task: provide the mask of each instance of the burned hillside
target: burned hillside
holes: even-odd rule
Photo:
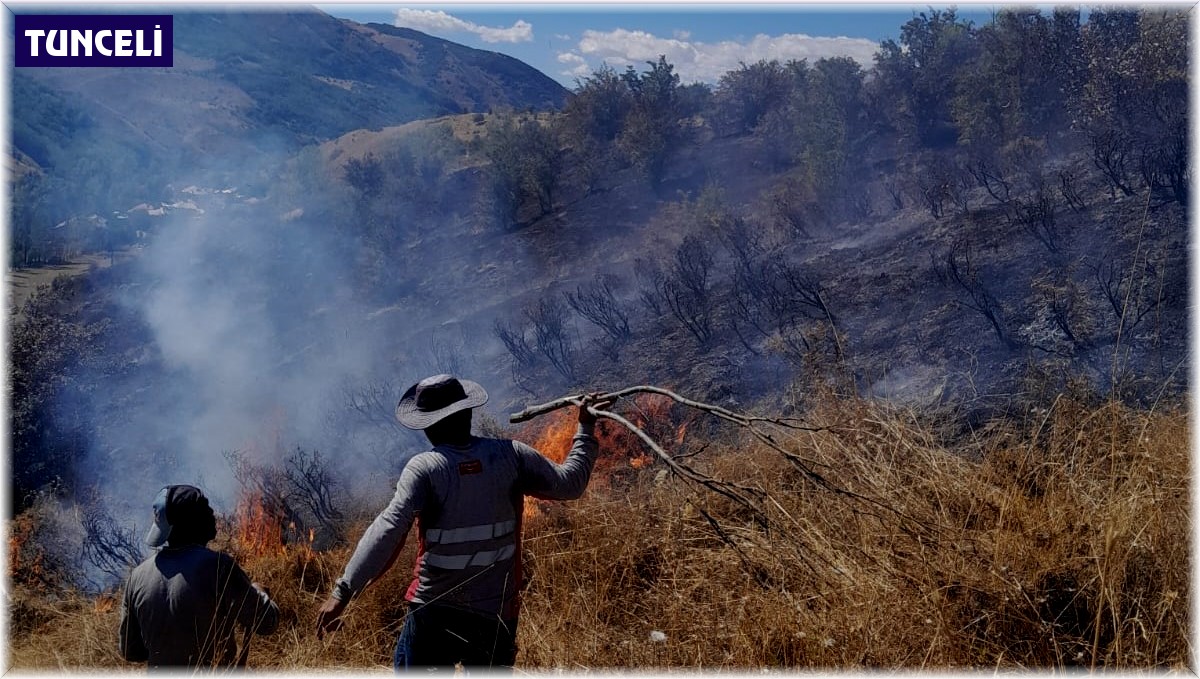
[[[560,420],[507,427],[506,414],[560,395],[654,384],[716,407],[805,423],[779,439],[846,490],[888,500],[887,520],[815,487],[759,440],[650,400],[626,399],[617,409],[702,473],[776,499],[765,527],[739,507],[687,486],[631,436],[607,430],[597,486],[584,509],[531,507],[530,600],[540,635],[522,659],[548,669],[565,657],[583,665],[882,667],[1021,665],[1142,667],[1185,664],[1184,508],[1188,378],[1188,14],[1168,9],[1073,11],[1004,10],[983,27],[933,9],[913,17],[867,68],[847,58],[744,64],[711,85],[681,82],[666,58],[581,79],[561,110],[469,112],[350,132],[304,148],[174,178],[166,191],[124,211],[134,247],[106,268],[41,289],[11,322],[12,509],[21,542],[10,567],[39,564],[19,606],[24,659],[41,667],[34,641],[52,623],[36,592],[109,589],[140,550],[146,504],[160,486],[183,478],[204,485],[223,515],[222,544],[259,563],[303,605],[330,586],[339,561],[424,440],[395,421],[395,404],[405,387],[430,374],[450,372],[484,383],[492,396],[476,429],[560,448],[568,431]],[[734,615],[718,649],[678,608],[682,590]],[[554,610],[563,600],[601,621],[576,656],[559,643],[577,631]],[[286,667],[318,667],[333,657],[270,646],[257,652]],[[66,250],[105,252],[97,220],[78,219]],[[330,651],[346,667],[379,664],[384,642],[376,638],[361,649]],[[394,627],[399,597],[379,592],[363,615]],[[614,577],[583,589],[562,574],[587,566]],[[892,509],[944,530],[933,543]],[[928,656],[921,660],[899,639],[917,631]],[[1154,632],[1139,637],[1131,620],[1154,612]],[[84,573],[62,559],[87,547]],[[641,644],[653,628],[677,645]],[[797,566],[806,553],[826,560],[818,569]],[[14,227],[33,215],[17,201]],[[1139,543],[1136,516],[1151,521]],[[118,662],[92,650],[75,657]],[[676,628],[654,627],[660,611]]]

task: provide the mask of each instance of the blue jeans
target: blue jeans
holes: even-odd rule
[[[461,663],[465,669],[474,668],[510,669],[515,662],[516,652],[516,620],[504,620],[437,605],[411,604],[397,641],[394,656],[394,668],[397,673],[417,670],[453,673],[456,663]]]

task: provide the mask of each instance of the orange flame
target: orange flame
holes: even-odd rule
[[[116,606],[117,601],[115,597],[102,595],[94,601],[94,612],[99,615],[105,614],[113,610]]]
[[[573,443],[573,439],[577,426],[577,420],[572,410],[564,409],[552,413],[548,418],[549,422],[531,445],[549,459],[560,464],[564,461]]]
[[[624,427],[602,420],[597,426],[596,434],[599,441],[600,455],[594,468],[592,486],[608,484],[614,473],[622,469],[640,470],[652,465],[655,460],[638,436]],[[577,424],[575,408],[564,408],[528,424],[518,434],[518,438],[525,441],[533,441],[532,446],[550,460],[561,464],[571,447]],[[674,441],[676,445],[681,444],[686,433],[686,423],[677,427],[672,419],[672,400],[653,394],[641,394],[633,399],[632,407],[625,409],[630,420],[656,441]],[[545,502],[526,496],[523,516],[527,523],[542,516]]]
[[[550,414],[545,418],[548,422],[539,431],[533,426],[527,426],[522,439],[534,438],[532,446],[548,459],[560,464],[564,461],[571,447],[576,429],[577,421],[572,410],[564,409]],[[526,496],[524,500],[523,521],[527,524],[542,516],[545,502],[532,497]]]
[[[275,553],[285,553],[284,542],[283,518],[269,508],[260,493],[255,492],[242,497],[236,512],[234,530],[234,542],[242,553],[248,556],[263,556]]]
[[[277,503],[271,502],[259,489],[243,487],[233,519],[232,534],[234,546],[242,555],[250,557],[285,553],[286,536],[285,529],[294,536],[296,529],[295,522],[288,522]],[[251,478],[261,474],[266,467],[260,466],[270,460],[282,460],[284,453],[283,438],[287,414],[281,406],[275,406],[263,415],[263,422],[258,435],[245,443],[242,449],[244,456],[239,462],[241,471]]]
[[[8,574],[10,578],[34,589],[41,590],[45,589],[48,582],[45,549],[37,540],[38,522],[30,513],[17,515],[8,525]]]
[[[680,425],[676,433],[675,442],[676,446],[682,446],[687,430],[688,422],[684,422],[684,423]]]

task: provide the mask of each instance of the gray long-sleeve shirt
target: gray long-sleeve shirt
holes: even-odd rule
[[[473,438],[469,446],[439,446],[413,457],[403,469],[391,502],[366,530],[333,593],[342,601],[359,592],[386,571],[405,542],[406,536],[415,521],[418,526],[418,553],[414,580],[406,596],[412,603],[444,605],[511,620],[517,616],[520,581],[520,526],[524,496],[564,500],[580,497],[587,485],[599,449],[592,425],[579,424],[571,450],[562,464],[555,464],[527,445],[512,440]]]
[[[253,586],[247,575],[230,556],[199,545],[190,545],[177,548],[167,547],[137,566],[129,576],[122,603],[119,643],[122,656],[132,662],[146,661],[150,667],[203,667],[234,664],[236,652],[235,623],[261,634],[273,633],[279,622],[279,609],[265,593]]]

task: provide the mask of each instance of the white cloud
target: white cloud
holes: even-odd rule
[[[565,52],[557,54],[557,61],[568,66],[567,70],[560,71],[561,75],[577,78],[585,77],[591,74],[593,70],[582,56],[572,52]]]
[[[394,25],[432,33],[473,33],[488,43],[508,43],[527,42],[533,39],[532,25],[524,20],[518,20],[509,28],[483,26],[458,18],[439,10],[398,9],[396,13]]]
[[[572,36],[569,34],[555,34],[555,38],[560,40],[567,41],[571,40]]]
[[[747,40],[732,40],[710,43],[689,40],[687,32],[676,32],[675,38],[664,38],[643,31],[618,29],[607,32],[586,30],[578,44],[578,52],[589,59],[590,69],[595,70],[602,61],[619,68],[633,63],[640,69],[646,62],[655,61],[663,54],[684,83],[699,81],[714,83],[726,72],[737,69],[740,63],[750,64],[763,59],[784,62],[794,59],[808,59],[810,63],[824,57],[851,57],[867,68],[871,65],[879,44],[866,38],[833,37],[817,37],[800,34],[785,34],[774,36],[759,34]]]

